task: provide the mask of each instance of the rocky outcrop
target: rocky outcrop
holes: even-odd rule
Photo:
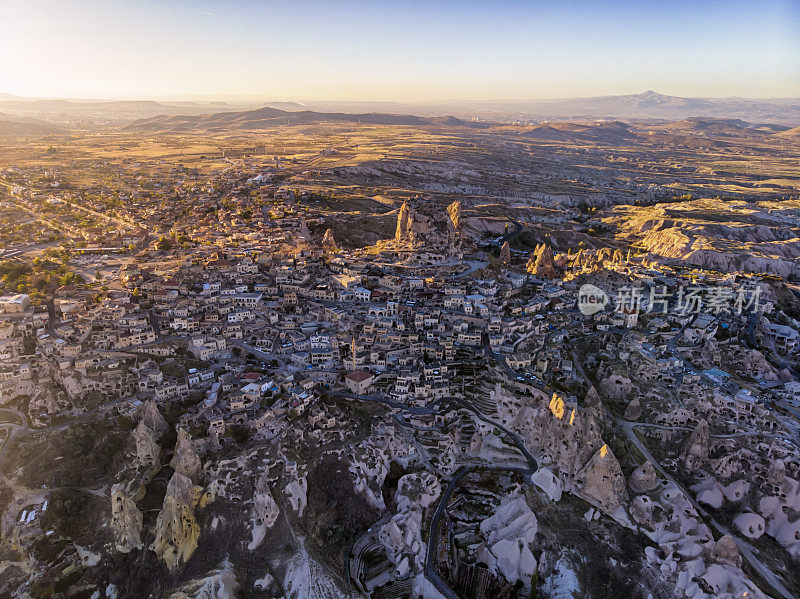
[[[708,459],[710,448],[710,434],[708,422],[704,419],[702,419],[685,442],[680,454],[680,459],[690,471],[695,471],[702,467]]]
[[[715,561],[737,567],[741,566],[742,560],[736,542],[730,534],[726,534],[716,541],[711,550],[710,557]]]
[[[326,230],[321,243],[322,248],[329,251],[336,251],[339,249],[334,237],[332,230],[330,228]]]
[[[380,529],[378,537],[383,546],[390,561],[394,564],[398,574],[403,577],[421,571],[425,557],[425,545],[422,539],[422,524],[423,510],[433,505],[441,492],[441,486],[436,476],[428,472],[418,472],[405,475],[400,478],[395,498],[397,505],[397,513]]]
[[[628,398],[633,390],[633,384],[629,378],[617,373],[613,373],[604,378],[600,382],[600,391],[606,396],[610,398],[619,400]]]
[[[462,206],[461,201],[457,200],[450,204],[447,208],[447,213],[450,218],[452,225],[453,231],[460,232],[462,229],[462,223],[461,218]]]
[[[410,209],[408,201],[404,201],[399,210],[398,215],[395,236],[395,243],[402,243],[409,240],[409,226],[408,228],[409,214]]]
[[[528,272],[533,275],[545,278],[553,279],[558,277],[552,251],[549,246],[545,244],[538,245],[534,252],[530,257],[526,266]]]
[[[787,226],[787,222],[797,217],[792,212],[797,209],[790,203],[779,209],[770,204],[765,205],[753,204],[721,207],[720,200],[703,199],[662,206],[616,208],[614,216],[607,221],[631,242],[645,248],[652,257],[659,259],[673,259],[706,269],[727,272],[743,271],[774,274],[786,278],[800,275],[800,235],[797,228]],[[727,217],[723,220],[708,216],[723,210]]]
[[[155,439],[160,439],[167,430],[168,429],[168,425],[163,417],[160,413],[154,401],[152,399],[145,401],[144,408],[144,412],[141,421],[143,423],[151,430]]]
[[[537,568],[537,562],[530,549],[538,530],[538,521],[522,495],[514,494],[504,498],[492,516],[480,523],[480,531],[486,540],[478,551],[478,559],[494,573],[502,575],[511,585],[520,582],[528,590],[531,585],[531,579]]]
[[[641,417],[642,411],[641,405],[638,396],[636,396],[629,402],[624,414],[624,419],[631,421],[636,421]]]
[[[170,571],[174,571],[180,565],[188,560],[196,549],[201,530],[195,518],[195,508],[204,506],[215,498],[212,491],[203,491],[202,487],[196,485],[187,477],[176,471],[169,481],[161,510],[158,515],[154,530],[155,539],[150,547],[165,563]]]
[[[141,420],[130,436],[136,458],[127,463],[126,467],[117,477],[118,482],[113,485],[111,491],[111,521],[110,526],[114,539],[115,548],[119,551],[125,553],[142,548],[141,538],[143,518],[137,503],[145,496],[147,487],[161,468],[160,459],[160,449],[153,430],[150,425],[161,434],[166,430],[166,424],[152,401],[148,401],[145,405],[144,412]]]
[[[232,564],[226,559],[220,566],[202,578],[186,583],[176,592],[169,596],[169,599],[235,599],[240,586],[234,573]]]
[[[611,450],[607,445],[603,445],[577,474],[574,483],[574,492],[578,495],[607,513],[612,514],[622,504],[628,501],[625,478],[618,461]]]
[[[737,529],[746,537],[754,540],[759,538],[765,533],[766,524],[763,517],[756,513],[750,512],[739,514],[734,518],[734,523]]]
[[[658,486],[658,480],[656,471],[652,463],[648,460],[638,468],[634,470],[629,479],[629,485],[634,493],[644,493],[652,491]]]
[[[299,471],[295,462],[287,462],[284,467],[284,475],[286,480],[286,484],[283,491],[293,511],[301,518],[307,503],[307,485],[306,474]]]
[[[266,534],[267,530],[273,527],[280,513],[278,506],[272,495],[268,483],[266,472],[261,475],[256,483],[253,499],[253,506],[251,519],[252,523],[252,538],[247,548],[252,551],[261,544]]]
[[[500,250],[500,254],[499,258],[501,263],[506,265],[510,265],[511,261],[510,248],[508,241],[505,241],[502,246]]]
[[[182,427],[178,432],[178,437],[175,448],[174,456],[170,462],[170,466],[176,471],[192,480],[194,482],[198,482],[201,472],[202,467],[200,458],[195,449],[191,438],[188,432]]]
[[[460,252],[462,240],[461,206],[459,201],[449,205],[444,211],[432,200],[416,196],[410,200],[404,202],[399,210],[394,240],[394,244],[399,247],[413,249],[422,249],[451,255]]]
[[[743,597],[766,598],[748,578],[740,567],[741,561],[735,541],[728,535],[715,541],[710,529],[701,519],[694,506],[675,483],[671,482],[659,487],[650,497],[641,494],[631,502],[630,511],[632,519],[643,527],[643,532],[659,547],[646,547],[645,552],[648,562],[663,572],[676,574],[675,595],[695,599],[710,597]]]
[[[528,449],[560,482],[556,484],[548,480],[537,481],[552,498],[559,497],[562,491],[567,491],[585,499],[601,510],[614,517],[621,516],[619,508],[627,499],[626,482],[618,462],[613,453],[600,436],[600,428],[593,409],[579,409],[574,403],[566,401],[557,394],[550,397],[540,391],[531,396],[513,396],[498,386],[490,396],[497,406],[498,417],[509,429],[518,434]]]
[[[145,424],[144,420],[141,420],[134,432],[134,439],[138,462],[143,466],[154,466],[160,463],[160,447],[156,441],[152,430]]]
[[[387,429],[380,428],[376,430],[372,436],[353,448],[348,457],[349,463],[348,471],[353,475],[355,493],[364,497],[369,506],[382,513],[386,507],[382,492],[382,487],[392,462],[396,463],[405,469],[413,457],[414,450],[399,439],[391,428]]]
[[[114,537],[115,547],[119,552],[127,553],[133,550],[142,548],[141,536],[143,520],[143,516],[137,504],[145,495],[145,486],[141,481],[134,480],[113,484],[111,491],[111,500],[112,508],[111,527]]]

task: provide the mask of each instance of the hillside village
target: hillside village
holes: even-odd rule
[[[15,596],[40,596],[46,588],[99,590],[94,596],[128,596],[143,584],[172,598],[247,589],[248,596],[346,595],[447,597],[470,588],[473,596],[527,596],[533,589],[596,583],[602,578],[623,594],[643,585],[655,596],[793,596],[800,583],[790,564],[800,552],[798,417],[800,386],[796,366],[800,324],[784,311],[790,288],[759,275],[698,273],[660,264],[643,254],[604,249],[559,250],[545,240],[528,255],[509,248],[515,234],[506,224],[487,245],[465,229],[459,200],[442,209],[422,196],[411,197],[396,212],[395,235],[355,250],[340,244],[321,213],[280,190],[270,190],[280,207],[243,203],[151,238],[135,226],[118,230],[111,241],[126,250],[75,248],[63,263],[82,277],[70,284],[0,296],[0,409],[18,419],[4,424],[2,476],[8,501],[2,524],[5,589],[18,588]],[[9,450],[42,431],[70,431],[78,425],[91,432],[89,439],[70,439],[99,451],[88,471],[67,476],[56,461],[42,464],[34,477]],[[568,522],[581,538],[611,538],[592,569],[577,574],[580,543],[555,522]],[[111,563],[141,554],[159,573],[146,584],[140,569],[101,584]],[[75,493],[89,495],[85,517],[101,526],[90,530],[62,512]],[[586,316],[579,308],[586,283],[607,294],[608,308]],[[699,285],[717,299],[680,304],[682,289]],[[141,213],[143,221],[164,222],[169,204]],[[190,576],[172,578],[200,560],[217,568]],[[93,277],[105,288],[102,294],[80,283]],[[290,544],[292,557],[279,558],[279,543]],[[626,552],[626,569],[610,573]],[[117,454],[104,451],[113,436]]]

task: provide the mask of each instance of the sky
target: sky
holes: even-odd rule
[[[271,101],[376,101],[425,102],[541,99],[636,93],[650,89],[674,96],[800,97],[800,0],[711,2],[675,0],[667,2],[632,1],[476,2],[469,1],[357,1],[205,0],[0,0],[0,92],[39,97],[151,99],[196,96],[218,97],[248,95]]]

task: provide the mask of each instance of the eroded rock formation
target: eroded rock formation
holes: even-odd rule
[[[321,244],[322,248],[330,251],[334,251],[338,250],[338,246],[334,238],[333,231],[329,228],[325,232]]]
[[[545,244],[540,244],[531,255],[527,264],[527,271],[531,274],[541,277],[553,279],[558,276],[551,248]]]
[[[182,427],[178,432],[178,437],[175,448],[174,456],[170,462],[170,466],[176,471],[189,478],[194,482],[198,482],[202,467],[200,458],[195,450],[189,433]]]
[[[172,572],[187,561],[195,551],[200,534],[200,529],[195,516],[195,507],[203,507],[213,499],[213,492],[203,492],[203,488],[194,484],[191,479],[176,471],[169,481],[162,508],[158,515],[154,529],[155,539],[150,547]]]

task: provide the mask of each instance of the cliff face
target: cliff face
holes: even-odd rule
[[[151,399],[145,402],[144,407],[144,412],[141,420],[152,432],[155,438],[159,438],[168,430],[168,424],[160,413],[154,401]]]

